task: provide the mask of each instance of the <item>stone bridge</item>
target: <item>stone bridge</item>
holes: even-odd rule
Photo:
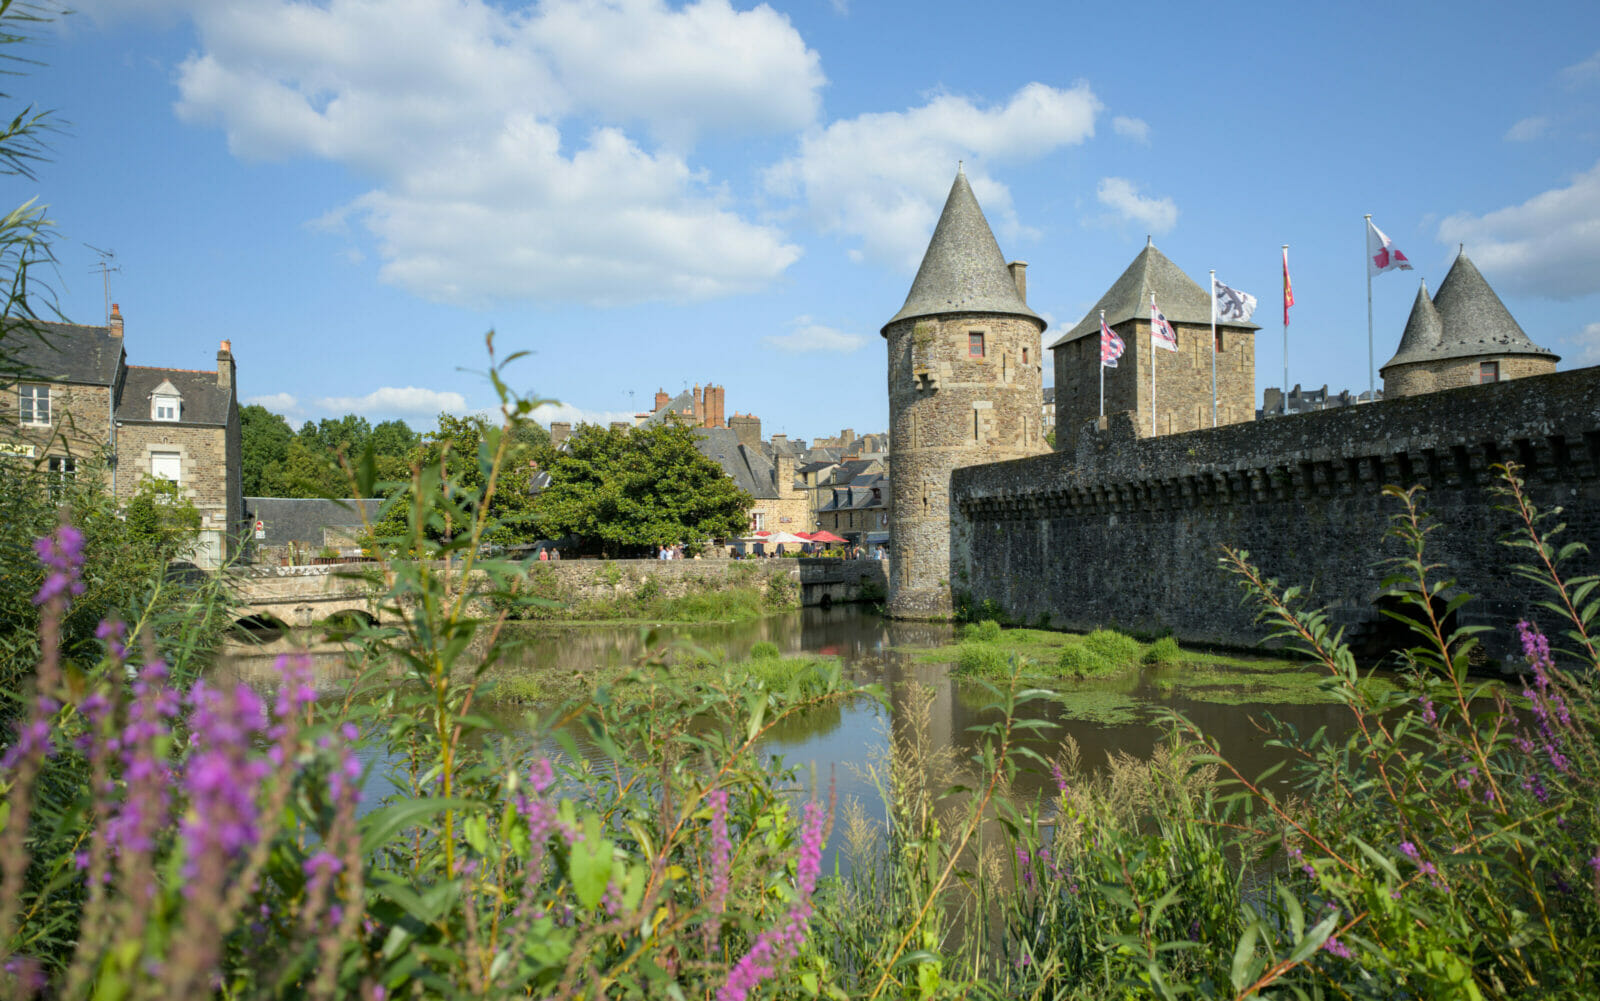
[[[887,561],[823,559],[718,560],[570,560],[530,564],[529,574],[552,577],[559,601],[579,601],[628,595],[648,584],[667,597],[684,594],[698,587],[722,587],[745,580],[764,583],[777,577],[797,586],[803,606],[882,599],[887,590]],[[348,615],[373,624],[384,614],[375,598],[381,591],[380,563],[290,567],[242,567],[229,572],[239,603],[236,614],[243,625],[306,627]]]

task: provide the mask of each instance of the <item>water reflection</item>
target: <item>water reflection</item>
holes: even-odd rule
[[[984,739],[973,730],[999,721],[999,714],[988,707],[992,696],[981,687],[951,678],[949,664],[920,662],[911,650],[944,647],[954,640],[950,624],[889,621],[858,606],[811,608],[743,623],[684,626],[550,624],[532,628],[506,669],[582,675],[633,664],[654,653],[669,662],[705,655],[741,660],[759,642],[771,642],[787,655],[807,653],[839,657],[849,680],[880,683],[891,694],[888,710],[865,698],[784,721],[769,733],[763,749],[801,768],[801,783],[825,789],[832,775],[842,796],[861,797],[870,815],[880,815],[882,803],[862,772],[867,764],[888,759],[889,741],[886,722],[908,720],[906,685],[916,684],[933,690],[926,735],[931,748],[948,748],[959,763],[979,754]],[[1338,704],[1224,704],[1198,699],[1144,675],[1112,686],[1066,687],[1059,701],[1033,702],[1027,714],[1056,726],[1026,739],[1026,744],[1048,759],[1058,755],[1066,735],[1076,740],[1084,768],[1099,769],[1115,753],[1147,756],[1164,733],[1155,716],[1161,706],[1181,712],[1214,738],[1245,775],[1252,777],[1283,758],[1283,750],[1265,746],[1270,736],[1250,721],[1272,714],[1308,734],[1325,725],[1335,737],[1349,728],[1349,711]],[[230,670],[246,680],[271,682],[274,658],[284,644],[233,653]],[[318,684],[330,690],[342,688],[353,677],[341,652],[324,650],[313,656]],[[549,737],[530,733],[522,708],[486,709],[507,732],[555,748]],[[1052,793],[1050,777],[1038,772],[1024,772],[1013,785],[1014,794],[1025,799]],[[936,786],[951,777],[930,776]]]

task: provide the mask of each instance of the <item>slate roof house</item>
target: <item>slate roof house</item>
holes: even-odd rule
[[[38,322],[39,338],[21,330],[8,335],[7,351],[33,375],[0,389],[0,462],[32,462],[59,475],[74,475],[92,459],[104,459],[108,484],[119,501],[131,498],[145,479],[155,477],[172,480],[201,514],[200,545],[192,560],[206,569],[218,566],[233,555],[242,529],[242,476],[235,365],[229,340],[221,341],[214,370],[191,370],[127,365],[121,310],[114,304],[106,326]]]
[[[890,510],[890,485],[887,476],[875,474],[861,477],[845,484],[824,489],[823,493],[828,495],[818,508],[818,516],[822,529],[843,537],[854,545],[869,545],[887,541]]]
[[[1386,398],[1434,392],[1455,387],[1553,373],[1560,358],[1530,340],[1463,250],[1458,256],[1432,299],[1428,299],[1426,283],[1422,282],[1395,355],[1380,368]]]
[[[244,501],[246,518],[252,528],[254,555],[256,560],[270,565],[284,559],[297,562],[318,556],[325,547],[337,550],[341,556],[359,555],[358,539],[363,531],[363,514],[368,523],[376,522],[383,501],[379,499],[348,499],[340,501],[316,498],[245,497]],[[259,523],[260,531],[253,530]]]
[[[769,450],[760,443],[752,445],[740,440],[738,432],[728,428],[695,428],[697,446],[701,453],[719,464],[735,483],[754,498],[748,517],[748,531],[769,531],[812,532],[808,493],[796,481],[795,456],[787,450]]]

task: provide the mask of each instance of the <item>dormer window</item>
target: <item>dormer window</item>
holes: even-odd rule
[[[180,419],[182,407],[182,398],[175,386],[168,380],[164,380],[151,394],[151,419],[155,421],[168,421],[175,422]]]

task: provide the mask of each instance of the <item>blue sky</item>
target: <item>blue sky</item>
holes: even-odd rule
[[[1600,362],[1600,11],[1594,2],[1263,5],[798,2],[755,6],[721,0],[83,0],[34,50],[45,64],[5,88],[67,122],[36,182],[7,178],[9,204],[38,196],[57,222],[60,306],[76,322],[102,323],[105,304],[93,246],[117,252],[111,298],[121,304],[133,363],[209,368],[221,337],[233,341],[242,395],[299,420],[351,411],[430,426],[434,412],[488,406],[482,334],[494,327],[500,349],[535,352],[510,370],[512,384],[562,402],[541,416],[611,420],[698,381],[725,384],[728,409],[761,415],[766,431],[806,437],[887,427],[882,325],[900,306],[960,159],[1008,257],[1029,260],[1029,304],[1052,321],[1046,344],[1081,317],[1153,235],[1157,246],[1200,283],[1208,272],[1259,298],[1258,389],[1281,383],[1280,246],[1288,242],[1297,301],[1289,332],[1290,382],[1363,390],[1368,382],[1362,214],[1369,212],[1417,267],[1373,279],[1377,365],[1392,355],[1421,276],[1436,288],[1461,242],[1527,332],[1573,367]]]

